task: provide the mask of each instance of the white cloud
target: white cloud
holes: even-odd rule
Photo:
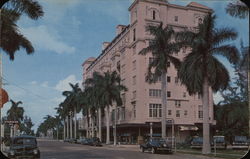
[[[43,25],[42,25],[34,27],[26,28],[21,29],[21,31],[37,48],[52,51],[60,54],[65,53],[73,53],[75,52],[75,48],[71,46],[70,46],[62,41],[60,41],[60,38],[54,36],[49,33],[49,29],[45,26]]]
[[[55,87],[55,89],[59,91],[63,91],[70,90],[71,88],[69,84],[70,83],[74,84],[79,83],[80,86],[81,81],[76,79],[75,75],[70,75],[64,79],[59,81]]]
[[[37,84],[37,81],[34,81],[30,82],[30,84],[35,85]]]

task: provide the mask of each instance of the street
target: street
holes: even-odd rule
[[[105,145],[102,147],[94,147],[86,145],[82,145],[76,144],[66,143],[59,141],[52,140],[38,139],[38,145],[41,152],[41,159],[184,159],[182,158],[189,159],[213,159],[209,157],[191,155],[187,154],[176,153],[172,154],[152,154],[148,152],[143,153],[141,152],[140,151],[139,147],[135,145],[129,146],[118,146],[114,147],[113,145]]]

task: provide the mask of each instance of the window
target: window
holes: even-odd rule
[[[133,117],[136,118],[136,103],[131,104],[133,105]]]
[[[135,59],[132,63],[132,69],[135,70],[136,68],[136,61]]]
[[[136,53],[136,46],[134,46],[133,49],[133,55],[137,54]]]
[[[175,100],[175,105],[178,109],[181,105],[181,101],[179,100]]]
[[[202,94],[198,93],[198,99],[201,99],[201,95]]]
[[[180,110],[176,110],[176,117],[180,117]]]
[[[178,22],[178,16],[175,16],[174,19],[175,22]]]
[[[133,41],[137,40],[136,39],[136,29],[133,29]]]
[[[149,117],[161,117],[162,115],[162,108],[161,104],[149,104]]]
[[[149,96],[152,97],[161,97],[161,90],[159,89],[149,89]]]
[[[203,107],[204,106],[200,105],[198,107],[198,118],[202,119],[203,117]]]
[[[121,107],[121,120],[125,120],[125,107]]]
[[[169,76],[167,76],[167,82],[170,83],[171,81],[171,77]]]
[[[135,99],[136,97],[136,91],[133,91],[132,99]]]
[[[132,82],[134,86],[136,83],[136,76],[133,76]]]
[[[170,67],[170,62],[168,60],[167,65],[167,67]]]
[[[177,84],[179,81],[178,77],[175,77],[175,83]]]
[[[124,106],[126,105],[126,98],[125,93],[121,95],[123,107]]]
[[[149,60],[149,65],[153,62],[154,58],[152,57],[150,57]]]
[[[156,13],[153,9],[153,20],[157,19],[155,18],[156,16]]]
[[[167,91],[167,97],[171,97],[171,92],[169,91]]]
[[[172,115],[172,111],[170,110],[168,110],[168,115]]]
[[[121,66],[121,73],[125,73],[125,64]]]
[[[202,24],[203,21],[202,18],[199,18],[198,20],[198,24]]]
[[[184,112],[184,116],[187,116],[188,112],[186,109]]]
[[[183,92],[183,96],[185,99],[186,95],[186,92]]]

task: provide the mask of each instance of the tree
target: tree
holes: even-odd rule
[[[20,130],[21,132],[27,135],[34,135],[34,130],[33,132],[32,128],[34,125],[30,117],[26,116],[25,115],[22,124],[21,122]]]
[[[217,55],[222,56],[229,60],[232,63],[236,63],[238,59],[238,51],[236,47],[229,44],[224,44],[224,42],[237,39],[237,32],[230,28],[223,28],[217,29],[214,25],[216,16],[210,14],[206,16],[201,24],[199,24],[197,32],[188,31],[180,32],[177,36],[177,41],[182,41],[192,48],[191,52],[184,58],[184,60],[182,63],[178,72],[178,76],[182,84],[186,85],[188,92],[192,95],[198,93],[202,95],[203,111],[203,144],[202,153],[207,154],[211,152],[210,147],[210,143],[209,112],[209,91],[210,87],[215,93],[219,90],[225,90],[228,86],[230,79],[229,74],[227,70],[223,64],[215,57]]]
[[[157,78],[161,77],[161,81],[162,101],[162,119],[161,123],[162,127],[162,138],[166,138],[166,120],[167,100],[166,96],[167,88],[166,76],[168,69],[170,63],[172,63],[177,69],[180,63],[180,62],[177,58],[173,56],[173,54],[178,52],[179,51],[181,47],[180,43],[177,43],[172,41],[175,35],[175,33],[171,26],[166,26],[164,29],[162,23],[158,26],[147,26],[146,29],[153,37],[153,38],[149,40],[149,45],[145,48],[140,51],[139,54],[144,55],[148,53],[152,53],[152,61],[149,65],[147,74],[146,79],[149,83],[155,82]]]
[[[64,95],[66,96],[65,103],[66,101],[66,105],[68,105],[69,109],[74,112],[75,120],[74,129],[75,127],[75,138],[77,137],[76,134],[77,129],[76,128],[77,122],[77,118],[76,114],[80,112],[81,108],[79,102],[79,97],[81,90],[78,83],[74,85],[70,83],[69,84],[72,90],[70,91],[64,91],[63,94]]]
[[[244,19],[248,17],[249,13],[249,9],[247,5],[246,5],[242,2],[238,0],[234,2],[231,2],[227,5],[226,10],[227,13],[233,17],[238,17],[236,18]]]
[[[2,48],[9,56],[11,60],[15,60],[14,59],[15,52],[22,48],[26,49],[27,54],[30,54],[34,52],[34,49],[30,41],[25,37],[21,34],[16,23],[24,13],[26,15],[31,19],[36,20],[41,17],[42,17],[44,13],[42,9],[42,7],[37,1],[33,0],[2,0],[0,3],[0,48]]]
[[[11,104],[11,108],[7,111],[7,119],[9,120],[18,121],[19,125],[21,122],[22,121],[23,121],[24,110],[23,107],[19,107],[20,103],[21,104],[23,103],[20,101],[16,102],[12,100],[10,100]]]
[[[110,73],[109,71],[104,73],[104,75],[102,75],[96,72],[93,73],[93,78],[91,79],[86,80],[86,85],[92,87],[92,93],[91,93],[94,98],[93,97],[91,98],[92,100],[96,99],[96,101],[94,102],[90,102],[96,104],[99,108],[102,104],[103,108],[106,108],[106,144],[109,144],[110,142],[110,105],[111,107],[115,101],[117,106],[123,105],[122,104],[122,100],[120,95],[121,91],[127,91],[126,87],[120,84],[120,78],[116,72],[115,71]]]

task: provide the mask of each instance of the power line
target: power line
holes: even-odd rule
[[[1,78],[9,84],[7,85],[12,85],[29,93],[29,94],[34,96],[40,99],[46,100],[47,103],[48,99],[49,98],[46,98],[31,91],[25,88],[20,86],[17,84],[13,82],[11,82],[4,77]]]

